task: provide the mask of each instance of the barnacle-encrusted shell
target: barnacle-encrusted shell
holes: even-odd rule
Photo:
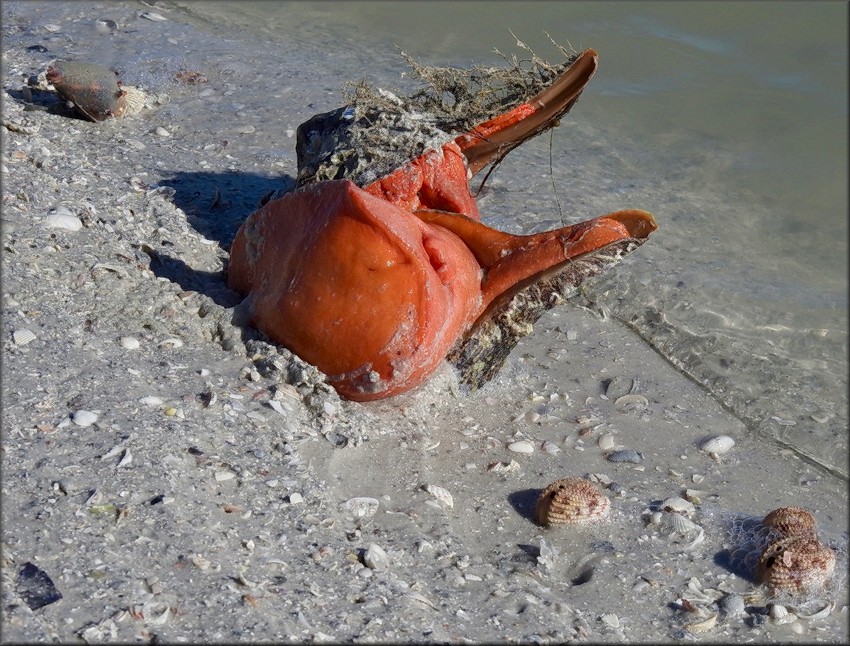
[[[536,510],[536,519],[539,524],[544,526],[560,523],[585,523],[600,519],[606,515],[610,506],[610,501],[601,490],[589,481],[579,478],[567,478],[557,480],[544,489],[537,503]]]
[[[784,536],[769,544],[762,552],[756,565],[756,580],[768,586],[774,594],[800,594],[814,591],[824,586],[832,574],[835,567],[836,558],[833,550],[819,541],[814,534]]]
[[[762,521],[763,526],[775,530],[784,536],[797,536],[814,533],[816,523],[812,514],[807,510],[800,507],[789,506],[776,509],[769,513]]]

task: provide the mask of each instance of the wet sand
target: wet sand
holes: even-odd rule
[[[461,393],[448,366],[417,392],[366,405],[341,401],[316,371],[243,325],[238,296],[226,289],[224,274],[229,239],[263,194],[285,184],[294,172],[294,139],[285,133],[313,113],[334,107],[343,70],[319,77],[319,64],[290,57],[292,87],[278,87],[269,115],[240,109],[239,82],[211,63],[208,84],[164,83],[182,61],[147,66],[162,101],[138,116],[96,124],[72,118],[49,92],[33,92],[34,111],[26,109],[21,82],[43,70],[51,54],[5,45],[3,115],[3,641],[541,641],[670,641],[841,642],[847,640],[847,483],[766,439],[751,437],[743,425],[618,321],[577,300],[548,313],[513,353],[501,375],[478,393]],[[835,604],[828,614],[784,623],[768,618],[769,604],[746,574],[728,566],[721,552],[742,538],[727,531],[737,514],[759,516],[782,505],[802,505],[816,514],[820,536],[839,552],[838,580],[811,599],[780,600],[803,616]],[[533,521],[534,500],[547,483],[571,475],[597,480],[612,501],[608,519],[588,526],[540,528]],[[690,518],[705,534],[679,535],[652,519],[662,500],[684,495],[695,503]],[[109,14],[128,29],[122,51],[144,52],[156,22],[137,18],[139,6],[120,4]],[[699,447],[706,436],[733,436],[735,447],[714,459]],[[607,461],[601,440],[642,455],[641,463]],[[733,594],[748,600],[741,614],[724,614],[717,603]],[[203,32],[185,29],[170,36],[188,51]],[[42,593],[62,596],[40,608],[26,586],[33,578]],[[46,20],[15,23],[37,43]],[[78,219],[79,230],[51,227],[50,215]],[[503,174],[496,188],[520,190],[523,178]],[[513,453],[506,446],[521,438],[533,444],[533,453]],[[430,484],[446,489],[452,506],[423,489]],[[616,405],[622,387],[646,399]],[[56,26],[102,17],[78,11]],[[30,562],[50,579],[23,575]],[[617,272],[641,260],[639,249]],[[387,554],[373,562],[374,543]],[[499,190],[485,198],[497,207]]]

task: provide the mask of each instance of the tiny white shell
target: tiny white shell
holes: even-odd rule
[[[543,442],[541,447],[543,451],[552,455],[559,453],[561,449],[558,445],[553,442],[547,440]]]
[[[533,445],[529,441],[525,440],[521,440],[512,442],[506,447],[512,452],[528,454],[533,453],[534,449]]]
[[[166,339],[159,343],[159,347],[163,347],[178,348],[183,346],[183,342],[180,338],[172,337]]]
[[[155,406],[163,404],[164,400],[156,396],[150,395],[151,396],[146,396],[139,399],[139,403],[146,405]]]
[[[733,438],[727,435],[719,435],[705,439],[701,444],[699,448],[708,453],[724,454],[733,448],[735,444],[735,442]]]
[[[45,225],[49,228],[56,228],[63,229],[74,232],[78,231],[83,227],[81,220],[75,215],[68,213],[51,213],[45,220]]]
[[[28,329],[18,329],[13,332],[13,340],[16,345],[21,346],[25,345],[36,339],[35,333]]]
[[[453,498],[449,491],[442,487],[435,485],[427,484],[423,485],[422,489],[434,496],[439,501],[448,507],[453,509]]]
[[[94,412],[82,409],[75,411],[72,417],[72,421],[77,425],[82,427],[86,427],[90,426],[96,422],[98,418],[98,414]]]
[[[131,350],[140,348],[140,342],[134,337],[128,336],[124,336],[119,339],[120,344],[126,349]]]

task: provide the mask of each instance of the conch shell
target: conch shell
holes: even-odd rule
[[[505,113],[496,116],[392,169],[367,146],[348,150],[361,120],[352,107],[316,116],[299,128],[299,187],[267,203],[245,220],[232,245],[227,281],[232,288],[246,295],[253,325],[323,371],[342,397],[363,401],[396,395],[422,384],[453,349],[457,352],[483,325],[517,304],[511,301],[516,294],[548,284],[542,295],[549,300],[568,283],[575,286],[581,277],[568,280],[570,266],[592,253],[619,246],[616,256],[637,246],[657,227],[650,213],[630,209],[544,233],[519,237],[483,225],[467,179],[529,137],[551,127],[572,106],[596,69],[596,53],[587,49],[547,88]],[[492,338],[465,355],[477,383],[492,376],[480,356],[491,356]],[[522,311],[533,311],[532,322],[553,304],[547,302],[541,307],[521,306]],[[509,351],[522,331],[501,342]],[[492,360],[501,366],[504,356]]]

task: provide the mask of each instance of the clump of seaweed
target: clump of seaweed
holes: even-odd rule
[[[344,96],[347,106],[315,116],[299,126],[297,141],[298,169],[298,186],[318,181],[347,178],[362,187],[389,174],[405,163],[430,149],[438,150],[446,143],[477,125],[507,111],[534,96],[550,85],[575,59],[577,54],[552,41],[564,58],[560,64],[551,64],[538,56],[525,44],[517,39],[517,46],[529,54],[528,58],[508,57],[496,50],[508,63],[507,67],[474,66],[470,68],[440,67],[422,65],[406,53],[400,52],[413,77],[422,81],[422,87],[407,95],[372,86],[364,80],[346,85]]]

